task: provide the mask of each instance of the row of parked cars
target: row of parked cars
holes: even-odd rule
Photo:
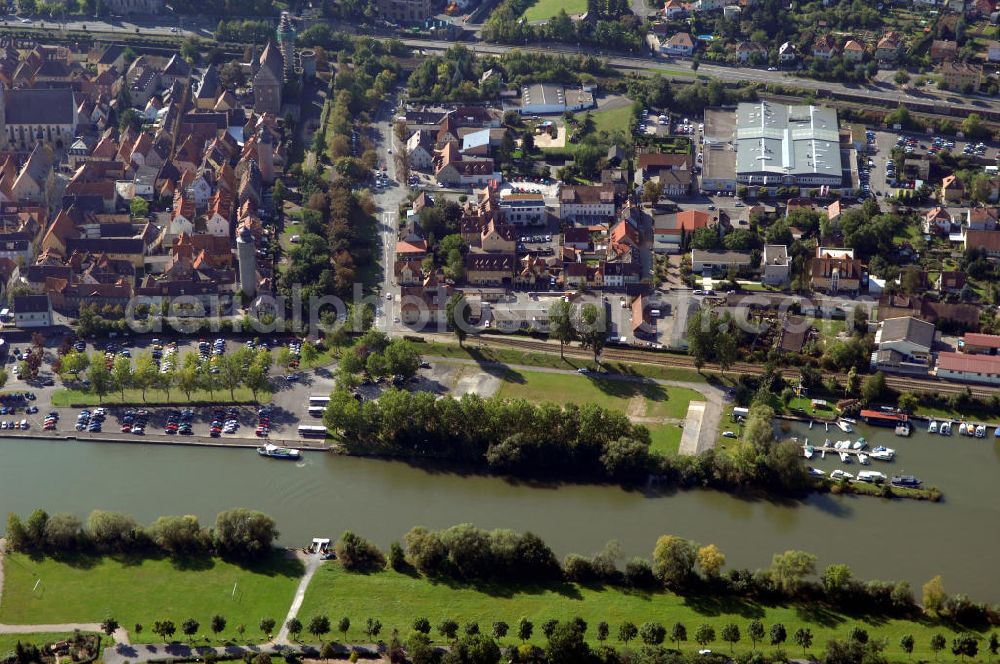
[[[259,408],[257,412],[257,426],[255,432],[256,436],[261,437],[266,437],[269,435],[270,427],[271,406],[267,405]]]
[[[88,409],[82,409],[77,418],[76,427],[76,431],[87,431],[93,433],[100,433],[102,430],[102,424],[106,416],[106,410],[103,408],[96,408],[93,412]]]
[[[122,416],[120,429],[122,433],[132,433],[136,435],[144,435],[149,417],[149,412],[144,409],[134,410],[129,408]]]
[[[219,437],[222,433],[231,434],[235,434],[240,425],[238,419],[238,409],[231,407],[228,409],[215,409],[213,413],[213,419],[210,426],[210,433],[211,437]]]
[[[163,432],[167,434],[193,435],[193,424],[194,412],[190,409],[185,409],[181,411],[172,410],[167,412],[167,421]]]

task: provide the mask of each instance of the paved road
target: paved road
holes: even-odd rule
[[[305,571],[296,590],[294,597],[286,616],[274,641],[278,644],[286,644],[290,643],[288,639],[288,630],[287,625],[290,620],[297,617],[298,612],[302,605],[307,588],[313,576],[323,562],[319,554],[297,554],[297,557],[305,564]]]

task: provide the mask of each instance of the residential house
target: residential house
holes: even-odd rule
[[[624,262],[608,262],[602,264],[602,272],[603,288],[611,290],[623,289],[636,284],[640,283],[642,276],[640,264],[636,262],[622,263]]]
[[[587,227],[579,226],[572,226],[565,229],[563,235],[563,247],[570,248],[577,251],[589,251],[592,246],[590,231]]]
[[[950,61],[944,61],[939,68],[939,72],[943,88],[954,91],[967,92],[978,92],[983,78],[983,69],[982,65],[974,63]]]
[[[925,372],[932,359],[930,352],[935,338],[935,326],[931,323],[912,316],[886,319],[880,322],[875,337],[875,345],[877,349],[872,358],[873,369],[894,372]]]
[[[895,63],[899,57],[903,44],[902,36],[898,33],[891,31],[885,34],[877,43],[875,54],[876,59],[880,62],[891,63]]]
[[[619,168],[606,168],[601,171],[601,184],[612,188],[616,195],[623,196],[627,193],[629,186],[626,170]]]
[[[933,40],[930,49],[929,54],[932,62],[939,63],[948,60],[954,60],[958,52],[958,46],[955,41],[945,40]]]
[[[810,272],[813,289],[831,294],[844,292],[849,293],[857,293],[860,288],[863,266],[860,262],[853,258],[853,253],[830,251],[819,246],[816,257],[810,261]]]
[[[15,325],[20,328],[29,328],[48,327],[53,324],[52,306],[48,295],[18,295],[13,298]]]
[[[414,132],[408,140],[406,144],[406,149],[409,156],[409,164],[411,168],[421,171],[428,171],[433,167],[433,163],[435,143],[435,134],[432,130],[421,129]]]
[[[679,0],[665,0],[663,11],[664,15],[668,19],[682,18],[688,14],[688,6]]]
[[[546,209],[543,195],[538,192],[523,191],[523,192],[506,193],[500,196],[498,205],[507,222],[518,225],[535,225],[542,224],[546,218]]]
[[[946,270],[940,273],[935,282],[935,288],[938,292],[954,294],[960,293],[967,283],[965,272]]]
[[[945,234],[950,232],[952,224],[952,217],[946,208],[937,206],[927,211],[924,216],[923,231],[926,234],[938,233]]]
[[[670,154],[658,153],[648,153],[639,155],[636,161],[635,184],[641,188],[646,181],[657,178],[664,171],[677,171],[690,173],[693,165],[693,160],[690,154]]]
[[[765,245],[762,258],[763,268],[762,283],[774,286],[786,286],[790,281],[791,260],[786,245]]]
[[[843,50],[843,58],[845,62],[858,63],[864,60],[865,53],[865,48],[863,44],[858,41],[850,38],[844,45]]]
[[[964,250],[975,248],[984,252],[986,256],[994,258],[1000,257],[1000,230],[967,230],[964,235]]]
[[[434,157],[435,175],[437,182],[446,186],[483,186],[493,181],[502,181],[502,174],[496,171],[494,161],[490,159],[465,159],[455,143],[448,143]]]
[[[673,35],[666,40],[661,45],[661,51],[664,55],[671,56],[688,57],[693,54],[695,47],[695,43],[690,33],[680,32]]]
[[[743,64],[758,59],[762,60],[767,58],[767,48],[762,44],[755,42],[744,40],[737,44],[735,50],[735,57],[737,62]]]
[[[943,177],[942,182],[940,196],[941,203],[946,205],[949,203],[959,203],[964,198],[965,192],[964,186],[961,181],[954,174]]]
[[[828,60],[838,53],[838,46],[835,38],[831,34],[827,33],[819,37],[814,41],[812,49],[813,57],[825,60]]]
[[[514,271],[518,264],[516,257],[513,253],[470,253],[465,256],[464,264],[466,280],[470,285],[479,286],[504,286],[510,283],[514,275]]]
[[[676,213],[653,214],[653,250],[657,253],[678,253],[682,247],[682,241],[685,236],[690,237],[693,232],[700,228],[717,225],[719,220],[718,212],[709,213],[701,210],[687,210]]]
[[[614,217],[616,209],[616,196],[613,188],[602,185],[600,186],[564,186],[560,192],[560,210],[559,217],[565,221],[570,220],[580,222],[601,221]]]
[[[41,143],[36,143],[32,151],[12,185],[10,193],[17,201],[48,204],[51,198],[54,179],[52,154],[48,147]]]
[[[779,60],[782,64],[787,65],[794,63],[798,57],[797,47],[792,42],[786,41],[779,48]]]
[[[516,232],[513,226],[505,222],[494,219],[490,219],[483,228],[480,239],[480,247],[482,251],[492,253],[514,253],[516,249],[518,237]]]
[[[707,251],[697,250],[692,250],[691,254],[692,262],[692,273],[697,274],[717,274],[727,272],[731,269],[735,269],[738,274],[746,274],[752,266],[752,257],[749,251],[721,251],[711,250]]]
[[[965,217],[964,230],[996,230],[998,225],[998,217],[1000,217],[1000,210],[992,207],[975,207],[967,210]]]

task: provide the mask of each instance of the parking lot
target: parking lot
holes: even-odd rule
[[[878,196],[890,196],[895,194],[898,189],[913,188],[913,180],[909,181],[909,187],[898,186],[903,180],[903,174],[895,172],[895,167],[890,165],[892,150],[898,147],[905,151],[907,157],[919,158],[947,150],[956,156],[974,157],[982,164],[996,164],[999,147],[975,141],[971,142],[958,140],[949,137],[907,132],[885,131],[869,131],[869,135],[874,134],[874,142],[869,141],[869,149],[875,149],[867,158],[874,164],[870,169],[870,186],[872,193]],[[887,176],[895,175],[898,180],[894,183]]]

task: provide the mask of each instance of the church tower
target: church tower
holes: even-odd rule
[[[295,64],[295,45],[297,35],[293,26],[288,12],[282,12],[276,34],[277,41],[284,61],[284,81],[294,80]]]
[[[237,237],[237,249],[239,284],[242,291],[247,297],[252,298],[256,295],[257,278],[256,274],[256,252],[253,234],[248,226],[244,225],[239,229]]]

